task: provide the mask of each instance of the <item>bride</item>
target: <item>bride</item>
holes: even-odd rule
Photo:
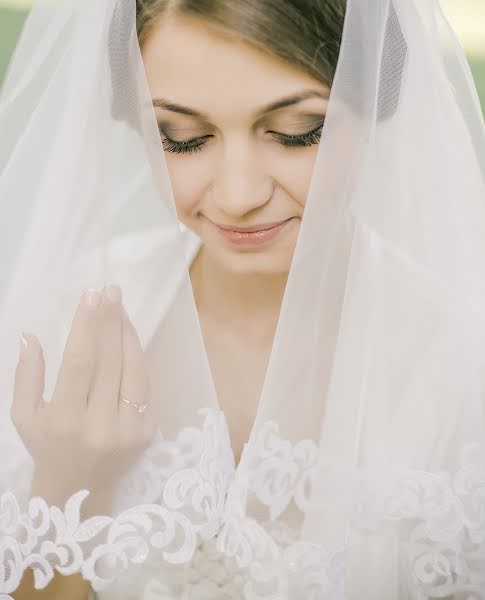
[[[0,597],[22,600],[62,599],[139,600],[285,598],[403,600],[434,598],[485,598],[485,475],[484,362],[485,284],[478,280],[485,256],[484,163],[485,138],[476,96],[463,55],[436,3],[392,0],[258,1],[145,0],[100,2],[40,1],[24,32],[6,82],[0,113],[7,134],[2,149],[0,189],[29,199],[24,238],[7,237],[6,248],[18,261],[16,275],[6,269],[0,300],[0,322],[6,341],[18,325],[23,331],[13,384],[11,456],[19,457],[16,474],[28,480],[22,491],[5,476],[0,490],[9,529],[0,522],[0,543],[5,545]],[[39,142],[51,141],[36,163],[24,162]],[[25,163],[34,172],[27,185],[19,175]],[[4,341],[5,366],[12,353]]]

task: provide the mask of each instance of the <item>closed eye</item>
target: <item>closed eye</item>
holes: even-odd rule
[[[269,131],[273,138],[282,145],[286,147],[308,147],[319,143],[324,125],[324,118],[322,123],[315,129],[300,135],[290,135],[277,132]],[[163,136],[162,141],[163,147],[165,151],[173,153],[190,154],[202,150],[209,139],[214,136],[209,135],[185,141],[173,141],[160,127],[160,131]]]
[[[324,122],[315,129],[300,135],[291,135],[274,132],[270,132],[283,146],[290,147],[307,147],[319,143],[324,123]]]
[[[189,154],[201,150],[206,143],[212,136],[210,135],[185,141],[175,141],[168,137],[168,136],[161,128],[160,130],[164,137],[165,136],[162,140],[163,147],[165,151],[173,153],[180,153]]]

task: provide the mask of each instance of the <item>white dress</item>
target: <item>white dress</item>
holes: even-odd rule
[[[301,440],[294,444],[276,435],[270,422],[259,431],[265,456],[257,459],[251,477],[251,494],[273,507],[276,499],[284,501],[266,523],[266,516],[246,511],[247,471],[228,472],[229,483],[218,475],[226,475],[225,465],[201,469],[206,474],[215,472],[224,485],[208,486],[218,508],[221,497],[224,505],[223,523],[210,521],[205,540],[188,534],[190,550],[181,559],[181,564],[171,564],[155,551],[142,557],[148,537],[152,546],[165,552],[166,546],[150,536],[164,533],[158,523],[153,531],[144,527],[142,502],[130,503],[130,490],[140,489],[135,484],[119,494],[129,507],[136,507],[129,522],[123,517],[98,544],[94,539],[104,518],[74,531],[77,520],[72,503],[64,516],[54,511],[51,522],[59,536],[50,535],[36,523],[37,508],[22,515],[22,521],[43,544],[43,552],[51,554],[58,549],[60,560],[65,554],[66,541],[75,549],[79,540],[87,546],[87,553],[73,557],[88,579],[102,581],[91,595],[91,600],[244,600],[252,599],[297,600],[317,597],[331,600],[427,600],[433,598],[459,600],[484,598],[485,578],[482,559],[485,551],[485,447],[479,443],[465,448],[455,473],[428,471],[398,465],[389,472],[379,463],[362,478],[353,516],[359,523],[349,531],[348,548],[322,549],[285,528],[284,522],[291,523],[290,513],[284,521],[278,518],[306,484],[309,468],[304,461],[316,455],[312,440]],[[129,310],[138,326],[137,314],[149,305],[154,306],[153,314],[143,314],[141,336],[147,339],[166,309],[171,306],[181,273],[180,264],[173,266],[173,254],[160,252],[160,233],[115,241],[113,252],[120,257],[120,270],[112,269],[116,281],[133,283],[122,290]],[[71,312],[81,289],[104,275],[103,265],[94,255],[72,272],[73,286],[65,285],[65,306]],[[188,453],[193,457],[225,460],[226,455],[215,442],[223,438],[210,422],[210,452]],[[200,239],[188,229],[181,228],[187,263],[191,264],[201,244]],[[4,461],[13,471],[12,489],[21,487],[14,496],[27,496],[29,483],[15,474],[28,475],[24,464],[16,471],[11,461]],[[278,576],[280,566],[285,568],[277,593],[270,595],[259,584]],[[8,507],[12,505],[14,517],[20,508],[7,496],[2,518],[8,523]],[[366,452],[379,456],[381,438],[377,437],[374,447],[370,435]],[[184,461],[188,440],[184,436],[178,475],[187,471]],[[447,590],[431,581],[435,573],[450,580]],[[237,564],[231,552],[252,568],[251,575]],[[13,539],[21,569],[24,548]],[[102,583],[114,577],[113,567],[122,574],[103,589]],[[175,285],[159,286],[161,267],[166,281]],[[132,525],[141,527],[143,535],[133,535]],[[311,590],[315,585],[326,592],[316,596]],[[152,295],[148,304],[140,289]],[[344,487],[354,493],[354,480]],[[325,533],[333,534],[326,519]],[[160,494],[167,483],[162,476]],[[119,539],[120,529],[124,537],[124,546]],[[209,478],[202,477],[203,490]],[[278,487],[268,486],[276,478]],[[223,450],[231,445],[225,438]],[[99,278],[94,276],[99,262]],[[285,477],[294,471],[298,477]],[[229,551],[219,552],[218,545]],[[273,480],[267,477],[269,467]]]
[[[216,548],[217,536],[212,539],[203,541],[199,544],[192,560],[188,564],[172,565],[165,563],[152,571],[151,577],[147,575],[147,571],[143,570],[143,581],[133,581],[131,587],[129,581],[125,580],[118,583],[103,591],[91,593],[91,600],[240,600],[244,599],[243,590],[245,579],[242,570],[238,569],[235,560],[222,555]],[[182,234],[187,261],[190,266],[197,254],[201,244],[201,239],[188,229],[182,225]]]

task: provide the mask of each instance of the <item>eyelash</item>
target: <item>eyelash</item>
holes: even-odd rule
[[[307,147],[319,143],[323,127],[323,121],[320,126],[311,131],[301,135],[289,135],[272,132],[273,137],[285,147]],[[166,137],[162,141],[164,150],[171,153],[190,154],[202,150],[210,136],[205,136],[205,138],[196,138],[181,142],[177,142],[170,139],[160,128],[160,132]]]

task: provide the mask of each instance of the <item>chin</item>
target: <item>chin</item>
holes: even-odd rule
[[[291,264],[291,259],[289,260],[283,258],[279,260],[272,259],[266,260],[260,258],[259,260],[254,260],[250,261],[242,260],[229,262],[228,266],[233,272],[241,275],[256,276],[276,276],[287,275],[289,272]]]
[[[207,244],[206,248],[212,259],[230,272],[242,275],[268,276],[277,275],[287,275],[289,272],[294,251],[294,245],[276,248],[272,247],[253,249],[252,251],[227,249],[228,248]]]

